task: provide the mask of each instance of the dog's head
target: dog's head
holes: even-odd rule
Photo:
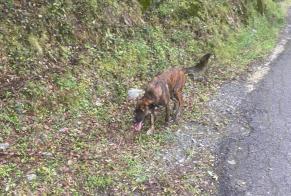
[[[142,129],[143,123],[145,119],[146,116],[151,113],[152,106],[151,108],[152,103],[149,99],[143,98],[142,99],[138,101],[136,107],[134,111],[134,116],[133,123],[134,123],[133,127],[135,131],[140,131]]]

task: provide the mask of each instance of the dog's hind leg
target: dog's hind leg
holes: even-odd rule
[[[179,105],[178,98],[177,100],[174,96],[172,100],[174,102],[173,111],[172,109],[173,113],[172,116],[172,120],[176,121],[175,120],[176,116],[176,112],[179,107]]]
[[[175,91],[174,96],[176,100],[175,105],[175,112],[173,120],[174,118],[174,121],[178,121],[177,120],[181,112],[181,109],[183,105],[183,97],[181,92],[176,92]]]

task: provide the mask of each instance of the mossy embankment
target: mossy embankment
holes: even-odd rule
[[[278,33],[284,22],[283,2],[264,1],[263,7],[257,5],[257,1],[246,0],[194,1],[179,0],[143,1],[92,0],[76,1],[72,0],[44,1],[18,1],[8,0],[0,3],[0,143],[9,143],[9,148],[5,150],[0,168],[0,191],[4,193],[43,192],[57,194],[68,192],[77,192],[81,194],[104,193],[126,193],[138,192],[178,194],[184,192],[195,194],[207,193],[207,186],[213,191],[212,179],[208,175],[211,162],[197,160],[197,170],[181,173],[177,171],[163,172],[147,165],[160,150],[170,145],[171,131],[163,131],[162,125],[159,132],[152,136],[133,134],[130,130],[133,103],[126,101],[127,90],[132,87],[140,87],[157,73],[169,67],[176,66],[184,67],[193,65],[198,58],[206,52],[212,51],[215,55],[210,67],[207,84],[189,82],[185,90],[186,104],[183,119],[203,121],[204,104],[219,85],[243,72],[251,61],[267,54],[275,44]],[[26,177],[30,174],[35,174],[37,178],[30,180]],[[190,182],[189,175],[196,180]]]

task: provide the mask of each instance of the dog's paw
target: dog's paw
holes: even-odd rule
[[[165,122],[164,126],[167,127],[169,127],[172,123],[173,121],[172,120],[170,121]]]
[[[171,122],[176,122],[178,118],[177,119],[177,115],[174,115],[173,117],[172,115]]]
[[[178,124],[179,124],[181,119],[180,118],[178,114],[176,117],[175,115],[172,119],[173,123]]]

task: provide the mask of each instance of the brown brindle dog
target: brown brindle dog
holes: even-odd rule
[[[146,116],[150,114],[151,120],[151,126],[147,133],[147,134],[151,134],[154,130],[154,120],[155,118],[154,113],[155,107],[160,106],[164,106],[166,114],[165,120],[167,124],[170,119],[170,100],[174,101],[174,112],[173,120],[176,121],[180,113],[181,109],[183,105],[183,100],[182,91],[185,84],[186,79],[186,75],[192,75],[193,77],[197,74],[204,72],[207,68],[208,61],[212,54],[206,53],[194,67],[184,68],[173,68],[166,71],[156,76],[147,86],[145,90],[145,94],[143,96],[138,102],[135,110],[134,121],[134,126],[133,126],[136,131],[140,131],[143,125],[144,120]]]

